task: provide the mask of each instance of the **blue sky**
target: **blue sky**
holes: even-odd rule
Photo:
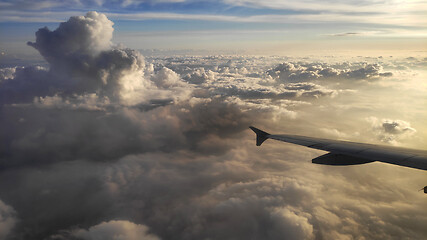
[[[212,51],[238,49],[251,53],[257,48],[260,52],[281,53],[291,49],[296,52],[306,50],[312,51],[317,49],[328,50],[342,50],[353,49],[369,51],[373,49],[392,50],[425,50],[427,18],[427,1],[384,1],[370,0],[356,1],[330,0],[326,1],[304,0],[300,1],[278,0],[257,1],[253,0],[222,0],[218,1],[208,0],[204,1],[188,0],[121,0],[115,1],[93,0],[77,0],[71,1],[49,0],[36,1],[24,0],[1,0],[0,5],[0,47],[3,52],[20,54],[35,52],[22,44],[34,38],[34,33],[39,27],[47,26],[51,29],[55,29],[59,23],[67,20],[70,16],[83,15],[88,11],[97,11],[106,14],[115,24],[114,41],[136,49],[207,49]]]

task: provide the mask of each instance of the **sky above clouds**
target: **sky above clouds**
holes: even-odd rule
[[[38,28],[42,23],[55,30],[58,23],[67,20],[69,16],[82,15],[93,10],[102,12],[115,22],[116,35],[114,41],[136,49],[188,49],[214,53],[228,53],[237,52],[245,54],[311,54],[319,52],[345,52],[350,48],[363,54],[374,51],[394,51],[400,52],[425,50],[427,19],[427,3],[421,0],[411,1],[341,1],[337,0],[323,1],[306,0],[302,1],[253,1],[249,0],[235,1],[222,0],[218,1],[209,0],[203,1],[186,0],[172,1],[102,1],[87,1],[83,0],[67,1],[52,0],[40,1],[2,1],[0,3],[0,31],[8,34],[1,34],[1,50],[9,54],[15,53],[37,55],[34,50],[21,46],[32,36],[30,29]]]
[[[0,65],[0,233],[0,239],[84,239],[339,239],[421,239],[425,236],[427,219],[425,195],[417,190],[427,185],[427,177],[424,171],[378,163],[344,167],[313,165],[310,160],[325,152],[274,141],[266,141],[262,147],[255,147],[255,135],[247,127],[253,125],[267,131],[422,149],[427,147],[427,84],[427,55],[425,51],[425,3],[421,1],[332,1],[320,4],[316,1],[121,1],[23,1],[0,1],[1,52]]]

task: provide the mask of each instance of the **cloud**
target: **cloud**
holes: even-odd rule
[[[16,68],[1,68],[0,71],[0,83],[4,81],[5,80],[13,78],[16,71]]]
[[[132,108],[121,108],[105,111],[109,106],[90,95],[71,101],[57,97],[37,99],[33,106],[5,107],[2,111],[2,120],[8,127],[3,126],[0,135],[3,140],[2,151],[5,155],[0,158],[0,166],[40,165],[55,162],[82,158],[93,161],[101,161],[114,160],[122,156],[132,153],[139,153],[155,151],[172,152],[180,149],[212,154],[221,154],[232,146],[228,145],[227,139],[245,129],[250,123],[250,118],[233,104],[215,100],[207,102],[196,102],[189,106],[185,101],[182,105],[158,107],[151,110],[145,111],[143,106]]]
[[[264,13],[247,16],[242,16],[238,14],[231,15],[206,14],[206,9],[198,9],[193,13],[186,13],[170,11],[145,11],[136,13],[118,5],[102,7],[90,5],[89,6],[73,7],[74,11],[69,11],[69,7],[60,8],[51,10],[45,9],[37,11],[27,11],[20,9],[5,9],[0,10],[0,22],[63,22],[64,16],[73,15],[80,15],[89,9],[97,9],[104,12],[109,18],[117,20],[137,21],[152,20],[175,20],[221,22],[248,23],[278,23],[299,24],[303,23],[312,24],[321,24],[326,25],[331,23],[360,24],[374,25],[378,31],[385,32],[389,32],[388,26],[393,26],[405,29],[404,31],[398,31],[400,37],[403,34],[407,36],[422,36],[426,35],[418,29],[424,27],[426,23],[424,19],[418,18],[423,16],[419,9],[425,9],[425,5],[421,4],[414,4],[407,6],[419,11],[406,12],[403,7],[401,11],[397,11],[393,5],[389,5],[390,11],[383,10],[382,12],[378,12],[378,8],[367,7],[357,14],[350,14],[349,11],[354,13],[356,6],[343,6],[338,11],[332,12],[328,4],[328,11],[319,11],[325,6],[317,4],[310,12],[298,11],[291,14],[268,14]],[[378,28],[378,24],[386,26],[382,28]],[[397,36],[392,31],[391,37]],[[117,9],[122,9],[122,12],[117,12]],[[228,2],[235,6],[234,2]],[[238,7],[244,7],[243,4]]]
[[[146,68],[144,59],[139,52],[125,48],[113,47],[111,41],[113,30],[113,24],[105,15],[90,11],[86,16],[72,17],[66,22],[60,24],[57,30],[51,31],[46,28],[39,29],[36,34],[36,42],[29,42],[28,44],[38,50],[49,64],[49,71],[39,67],[28,67],[16,69],[15,78],[4,80],[0,89],[2,103],[14,103],[31,101],[36,97],[41,97],[59,95],[65,96],[87,94],[95,94],[101,98],[107,98],[111,101],[126,105],[132,105],[149,102],[153,99],[184,99],[188,97],[187,85],[171,72],[164,69],[156,73],[150,72],[150,69]]]
[[[325,5],[313,0],[305,0],[296,2],[287,0],[283,1],[271,0],[260,2],[253,0],[240,0],[236,1],[226,0],[222,0],[230,5],[239,6],[244,6],[254,8],[280,9],[305,10],[339,13],[351,12],[383,14],[393,10],[393,6],[392,2],[386,1],[382,2],[378,2],[373,0],[367,0],[363,1],[363,4],[359,4],[359,2],[355,1],[351,1],[331,0],[327,1],[328,5]],[[404,4],[406,9],[412,9],[423,8],[426,6],[418,1],[413,3]]]
[[[344,79],[365,80],[376,79],[382,77],[387,77],[392,76],[392,72],[382,72],[383,69],[382,66],[376,63],[374,64],[361,64],[360,68],[353,69],[349,68],[345,69],[337,69],[333,67],[326,63],[312,63],[314,64],[306,63],[296,63],[286,62],[281,64],[280,64],[274,68],[267,71],[267,74],[273,78],[279,81],[286,82],[292,82],[307,81],[319,79],[334,80],[346,80]]]
[[[17,221],[16,214],[15,210],[10,206],[5,204],[4,202],[0,200],[0,239],[6,239],[6,238],[12,230],[15,225]]]
[[[188,73],[182,78],[188,81],[190,83],[199,84],[204,83],[207,81],[213,81],[215,78],[215,74],[213,71],[209,70],[206,71],[204,68],[198,68],[200,69],[195,69],[193,72],[189,73]]]
[[[417,131],[411,127],[410,123],[406,121],[400,120],[383,119],[381,120],[375,117],[370,117],[365,120],[371,123],[372,127],[380,141],[393,144],[398,144],[398,140],[402,140],[409,137]]]
[[[361,84],[351,79],[377,79],[384,73],[380,63],[348,62],[332,62],[272,57],[228,56],[144,57],[137,51],[113,45],[110,36],[112,23],[101,14],[89,13],[84,16],[72,18],[55,30],[40,30],[34,45],[49,62],[48,68],[35,66],[4,69],[0,86],[0,200],[1,232],[10,233],[5,239],[92,239],[145,237],[149,239],[329,239],[364,238],[368,239],[421,238],[426,235],[426,214],[418,209],[425,207],[425,197],[416,192],[426,180],[423,172],[379,164],[336,168],[311,164],[309,160],[321,154],[317,151],[269,140],[260,148],[254,148],[254,135],[247,127],[252,124],[268,131],[312,136],[316,134],[338,137],[368,138],[383,134],[410,138],[418,119],[394,120],[381,120],[374,118],[367,122],[364,114],[378,111],[377,99],[384,96],[384,87],[379,84]],[[353,136],[369,123],[368,133]],[[342,81],[347,82],[348,89],[340,89]],[[390,182],[389,175],[397,176]]]
[[[347,32],[345,33],[340,33],[330,35],[332,36],[341,37],[352,36],[359,35],[362,33],[354,32]]]
[[[148,229],[146,226],[133,223],[128,221],[118,220],[115,220],[107,222],[103,222],[95,226],[90,227],[88,230],[83,229],[73,230],[71,235],[80,239],[89,240],[99,240],[97,239],[114,240],[124,239],[131,240],[158,240],[159,238],[154,235],[148,233]]]
[[[83,158],[97,161],[114,160],[128,154],[155,151],[169,152],[184,149],[207,154],[220,154],[229,149],[226,138],[243,130],[249,123],[249,117],[238,109],[234,104],[225,102],[219,98],[206,101],[196,101],[192,97],[193,87],[181,79],[180,75],[165,66],[155,69],[152,64],[145,64],[145,60],[137,51],[113,47],[111,41],[113,23],[102,14],[90,11],[86,16],[72,17],[53,31],[43,28],[36,33],[36,43],[28,43],[39,51],[49,64],[49,69],[35,66],[2,69],[5,74],[0,86],[2,110],[1,118],[7,125],[2,125],[1,136],[5,145],[1,146],[4,154],[0,159],[0,165],[4,167],[9,166],[40,165]],[[175,137],[164,137],[170,134]]]
[[[174,152],[169,154],[155,153],[128,156],[114,163],[90,163],[83,161],[54,164],[50,168],[14,170],[0,176],[0,193],[14,203],[22,219],[15,233],[23,237],[35,236],[41,238],[64,236],[92,236],[112,232],[126,234],[129,229],[145,231],[162,239],[198,239],[209,238],[216,239],[250,237],[266,239],[280,239],[284,237],[291,239],[314,239],[320,237],[364,237],[372,239],[382,239],[397,236],[422,236],[426,232],[421,223],[427,218],[418,209],[424,202],[423,195],[419,196],[416,191],[382,181],[394,168],[402,174],[405,170],[384,166],[361,166],[354,168],[319,168],[301,160],[301,151],[292,148],[287,151],[286,161],[273,159],[277,151],[264,154],[257,149],[249,150],[245,146],[221,156],[206,156],[192,159],[186,153]],[[412,199],[411,205],[396,199],[396,195]],[[423,179],[423,172],[415,172],[412,177]],[[8,185],[6,179],[14,180],[14,186]],[[20,189],[11,195],[11,189],[16,187]],[[364,172],[364,179],[359,179],[360,171]],[[32,196],[34,200],[28,204],[28,196]],[[375,226],[375,231],[370,231],[370,226]],[[111,219],[125,219],[120,221],[111,221]],[[411,226],[405,227],[405,222]],[[375,167],[373,172],[368,170]],[[400,216],[397,220],[395,214]]]
[[[113,22],[108,19],[104,14],[100,14],[96,12],[89,12],[84,16],[72,17],[66,22],[61,23],[57,30],[51,31],[46,27],[39,29],[36,33],[36,42],[28,42],[29,45],[37,49],[40,53],[51,65],[60,64],[54,61],[61,57],[66,57],[71,58],[76,55],[91,56],[98,55],[101,51],[110,49],[113,32]]]

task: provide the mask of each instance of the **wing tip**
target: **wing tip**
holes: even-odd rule
[[[266,140],[267,140],[270,134],[259,129],[252,126],[249,127],[249,128],[256,133],[256,146],[261,146],[262,143]]]

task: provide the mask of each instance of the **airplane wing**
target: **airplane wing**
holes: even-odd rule
[[[295,144],[321,150],[328,151],[329,153],[312,159],[312,162],[317,164],[332,165],[351,165],[368,163],[377,161],[387,163],[413,168],[424,170],[427,170],[427,151],[387,146],[378,145],[326,139],[294,135],[289,135],[285,134],[279,135],[270,134],[261,130],[251,126],[250,128],[256,133],[256,145],[259,146],[267,139],[272,139]],[[427,194],[427,185],[423,190]]]

